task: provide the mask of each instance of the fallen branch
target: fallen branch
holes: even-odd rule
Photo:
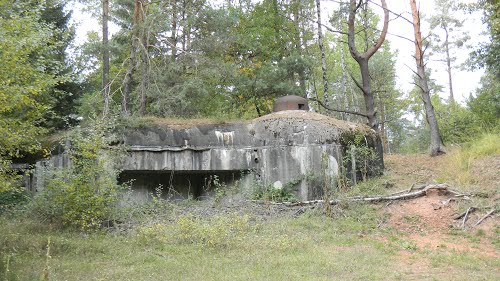
[[[456,220],[460,219],[467,215],[468,215],[468,214],[472,209],[472,212],[476,210],[476,208],[474,207],[469,207],[467,210],[460,214],[454,217],[453,219]]]
[[[492,214],[496,212],[496,209],[492,209],[492,210],[487,213],[487,214],[477,221],[475,225],[473,226],[477,226],[481,223],[487,218],[491,216]]]
[[[459,199],[466,200],[470,200],[470,199],[469,195],[465,194],[461,195],[456,195],[453,197],[446,199],[448,200],[441,201],[441,203],[443,206],[447,206],[450,202],[454,201],[458,201]]]
[[[476,208],[474,207],[469,207],[465,213],[465,215],[463,217],[462,224],[462,228],[465,228],[465,224],[468,219],[469,215],[470,214],[476,210]]]
[[[368,202],[373,203],[386,201],[399,200],[405,200],[412,199],[420,197],[425,196],[429,190],[436,190],[445,191],[452,194],[456,196],[463,196],[464,194],[449,188],[448,184],[444,183],[442,184],[430,184],[397,192],[389,195],[382,195],[370,197],[353,197],[345,199],[345,201],[352,202]],[[316,204],[323,204],[326,202],[323,200],[316,200],[293,202],[272,202],[261,200],[251,200],[251,202],[258,203],[264,203],[273,205],[296,206],[300,206]],[[331,205],[336,205],[343,200],[334,199],[327,202]]]

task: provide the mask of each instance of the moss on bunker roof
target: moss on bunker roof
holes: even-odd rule
[[[226,120],[205,118],[203,119],[183,119],[167,118],[147,117],[143,119],[151,124],[168,127],[176,129],[186,129],[202,125],[214,125],[237,124],[247,124],[265,122],[277,120],[300,121],[311,121],[318,122],[321,124],[338,128],[342,133],[350,133],[361,132],[365,134],[373,134],[373,132],[368,125],[341,120],[314,112],[299,110],[288,110],[271,113],[251,120]]]
[[[316,121],[323,124],[333,126],[337,128],[343,132],[362,132],[368,134],[372,134],[373,132],[369,126],[362,124],[341,120],[331,117],[314,112],[299,110],[288,110],[284,111],[275,112],[255,119],[251,122],[262,122],[279,119],[303,120],[307,120]]]

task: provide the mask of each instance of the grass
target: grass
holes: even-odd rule
[[[129,231],[117,231],[84,233],[53,228],[49,225],[26,218],[11,216],[0,217],[2,232],[0,239],[0,278],[7,280],[44,280],[44,272],[48,272],[46,280],[283,280],[396,280],[411,276],[423,277],[444,266],[462,272],[463,280],[471,277],[488,280],[494,278],[499,262],[492,258],[475,256],[471,254],[455,253],[451,250],[441,249],[437,252],[426,252],[420,249],[410,240],[404,238],[384,239],[396,233],[388,229],[379,229],[376,224],[383,216],[374,206],[362,204],[353,204],[334,210],[335,218],[328,218],[315,210],[309,211],[298,217],[277,217],[266,220],[248,215],[236,214],[219,215],[205,218],[189,215],[183,215],[175,219],[149,224],[145,221]],[[424,268],[420,268],[418,274],[406,268],[401,260],[401,253],[412,256],[416,260],[430,260]],[[5,273],[8,258],[9,273]],[[50,238],[50,252],[46,248]],[[467,270],[461,269],[467,263]]]
[[[451,149],[448,154],[444,156],[443,167],[438,180],[444,182],[451,182],[468,190],[472,184],[473,185],[481,180],[481,174],[475,173],[472,170],[474,163],[483,158],[490,156],[500,155],[500,142],[498,142],[500,134],[486,133],[473,142],[466,144],[462,147]]]
[[[190,214],[186,204],[193,209],[208,208],[206,203],[189,201],[178,205],[168,204],[168,208],[157,208],[140,214],[133,223],[118,228],[86,233],[58,227],[33,219],[25,213],[8,212],[0,216],[0,280],[378,280],[498,280],[500,264],[499,258],[480,252],[485,245],[494,251],[499,249],[500,228],[496,224],[492,231],[452,229],[441,231],[444,238],[435,249],[421,244],[411,235],[386,224],[387,218],[384,205],[356,204],[345,202],[332,207],[332,217],[323,215],[323,208],[319,206],[298,216],[289,214],[269,216],[231,212],[218,204],[212,205],[221,210],[210,215]],[[443,180],[455,184],[472,185],[479,179],[483,180],[484,174],[472,172],[478,161],[499,153],[497,135],[485,135],[482,139],[473,144],[451,152],[437,161],[440,170],[434,170]],[[359,184],[340,196],[370,195],[390,192],[385,183],[396,181],[388,175]],[[475,202],[463,201],[454,203],[457,210],[464,210],[472,204],[487,205],[490,198],[474,198]],[[478,247],[476,251],[460,251],[448,246],[451,240],[469,244],[472,248]],[[393,186],[395,190],[411,186],[408,176],[398,172],[400,186]],[[417,215],[407,215],[402,220],[407,223],[418,223],[422,218]],[[415,170],[414,163],[409,161],[407,169]],[[485,189],[488,194],[498,192]],[[462,181],[460,173],[465,175]]]

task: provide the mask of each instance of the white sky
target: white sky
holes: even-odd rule
[[[392,48],[399,51],[397,64],[398,84],[403,90],[410,90],[413,86],[411,82],[412,73],[407,66],[411,66],[412,70],[416,68],[413,56],[414,52],[414,44],[409,41],[389,35],[386,38],[391,41]],[[457,101],[463,102],[468,98],[470,93],[475,91],[479,84],[483,71],[468,72],[460,69],[452,69],[454,94]],[[479,34],[487,29],[481,24],[480,14],[470,15],[460,14],[459,17],[465,17],[464,29],[468,32],[471,38],[466,44],[472,46],[487,39]],[[427,65],[433,70],[431,77],[436,80],[438,84],[444,86],[443,91],[440,95],[443,99],[449,97],[448,82],[448,77],[445,64],[441,62],[429,61]],[[389,32],[395,34],[407,37],[412,38],[413,34],[413,27],[403,19],[397,19],[389,23]],[[387,0],[389,9],[397,13],[406,12],[406,18],[411,19],[409,0]],[[426,17],[430,17],[434,11],[434,1],[425,0],[427,1],[417,1],[420,5],[420,10]],[[456,54],[457,60],[455,66],[460,66],[469,56],[470,50],[464,45],[463,49],[458,50]],[[429,26],[422,20],[422,35],[425,36],[429,34]],[[475,1],[465,0],[460,2],[477,2]]]
[[[412,69],[416,68],[413,56],[414,52],[414,46],[412,42],[391,35],[387,35],[386,40],[390,41],[392,49],[398,51],[398,56],[396,65],[397,71],[397,86],[405,92],[407,92],[413,88],[412,81]],[[468,72],[464,70],[454,69],[453,78],[454,95],[456,100],[462,102],[479,86],[479,81],[483,71]],[[84,12],[84,5],[77,3],[73,3],[66,8],[73,10],[73,21],[77,26],[77,30],[76,45],[81,44],[85,41],[87,33],[91,31],[95,31],[100,32],[100,27],[97,20],[91,16],[90,12]],[[485,29],[480,20],[480,14],[474,15],[459,15],[466,18],[464,26],[465,30],[468,31],[471,38],[467,44],[473,45],[485,40],[486,38],[480,35]],[[436,80],[438,84],[444,86],[443,91],[440,96],[446,99],[448,96],[448,79],[444,63],[431,61],[427,64],[433,71],[430,77]],[[389,22],[389,33],[395,34],[410,38],[413,38],[413,27],[409,23],[402,19],[397,19]],[[387,0],[388,8],[395,13],[403,13],[403,16],[411,20],[409,0]],[[434,12],[434,1],[430,0],[417,1],[420,6],[421,13],[428,17]],[[335,5],[334,1],[322,0],[322,11],[324,22],[328,22],[328,17]],[[463,49],[458,51],[456,55],[458,58],[456,64],[457,67],[468,58],[469,51],[464,45]],[[423,20],[422,35],[425,36],[429,33],[428,27]],[[110,32],[111,34],[117,31],[118,27],[110,22]],[[382,9],[372,6],[373,8],[382,15]],[[477,2],[473,0],[463,0],[460,2]],[[391,19],[396,16],[390,15]]]

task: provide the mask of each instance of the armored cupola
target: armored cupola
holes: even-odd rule
[[[309,109],[308,103],[307,99],[304,98],[299,96],[293,95],[290,95],[282,97],[276,99],[275,102],[273,109],[273,112],[276,112],[288,110],[303,110],[308,111]]]

